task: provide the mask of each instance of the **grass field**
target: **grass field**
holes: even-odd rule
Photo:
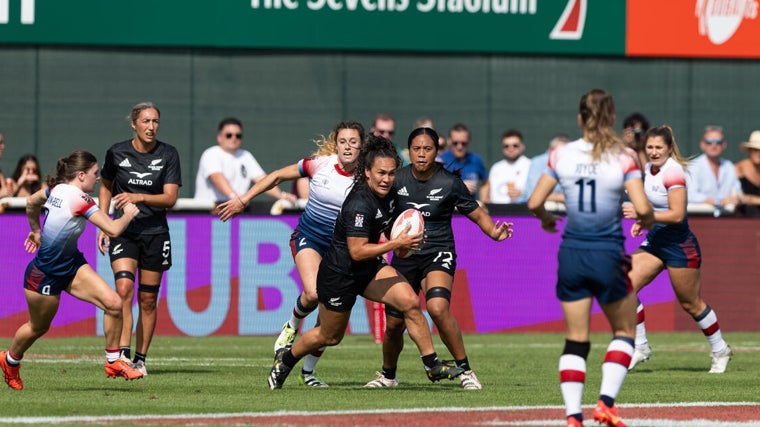
[[[331,385],[327,389],[312,389],[299,385],[295,369],[281,390],[270,391],[265,382],[271,364],[273,337],[155,337],[147,364],[149,375],[143,379],[129,382],[104,377],[103,338],[40,339],[26,355],[21,372],[26,388],[18,393],[4,386],[0,394],[2,405],[1,423],[13,424],[32,423],[39,425],[78,421],[76,417],[103,416],[118,420],[120,415],[221,414],[284,411],[326,411],[399,410],[415,408],[480,408],[510,406],[562,406],[556,365],[565,339],[559,334],[486,334],[464,336],[471,363],[483,385],[483,391],[464,391],[457,381],[431,384],[427,379],[415,347],[408,338],[398,371],[400,385],[397,389],[371,390],[362,387],[381,366],[381,346],[373,344],[370,336],[347,336],[341,345],[327,350],[318,367],[319,376]],[[653,358],[628,375],[618,403],[760,402],[758,390],[760,333],[733,333],[724,335],[736,353],[726,373],[721,375],[707,374],[710,363],[708,344],[700,332],[689,333],[652,333],[649,337],[654,353]],[[609,335],[593,335],[583,404],[593,404],[598,396],[601,360],[609,340]],[[444,347],[437,339],[436,346],[441,358],[450,358]],[[10,339],[0,339],[0,348],[7,348]]]

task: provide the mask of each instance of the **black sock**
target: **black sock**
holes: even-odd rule
[[[395,379],[396,377],[396,368],[387,368],[383,367],[382,369],[382,373],[385,378],[390,379]]]
[[[458,367],[466,371],[472,370],[471,369],[468,359],[466,356],[464,359],[458,360],[455,361],[457,367]]]
[[[291,349],[289,349],[283,354],[282,359],[283,363],[290,368],[292,368],[295,366],[299,359],[295,357],[292,353]]]
[[[428,355],[422,356],[422,360],[424,364],[427,369],[431,369],[441,363],[438,359],[437,354],[434,352]]]
[[[120,351],[121,355],[127,358],[127,359],[131,359],[131,350],[129,346],[122,346],[121,348],[120,346]]]
[[[136,352],[135,355],[133,362],[136,363],[140,361],[141,361],[144,363],[145,363],[147,355]]]

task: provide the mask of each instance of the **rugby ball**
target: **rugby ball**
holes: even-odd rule
[[[392,226],[390,238],[394,239],[404,231],[408,225],[412,225],[407,234],[414,235],[424,232],[424,219],[421,213],[415,209],[411,208],[402,212],[397,218]],[[403,258],[407,258],[417,251],[404,249],[394,249],[394,255]]]

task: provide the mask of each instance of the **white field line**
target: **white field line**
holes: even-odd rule
[[[438,412],[442,409],[420,408],[394,409],[386,407],[387,409],[347,411],[325,411],[321,412],[307,411],[242,412],[238,413],[194,413],[151,415],[78,416],[54,417],[22,417],[0,418],[0,424],[36,424],[45,423],[52,424],[109,422],[120,421],[125,422],[143,420],[196,420],[204,419],[251,418],[297,416],[334,415],[357,415],[399,413],[419,413]],[[655,403],[651,404],[620,404],[620,408],[678,408],[701,407],[726,407],[749,406],[758,408],[758,419],[751,422],[732,422],[698,419],[686,421],[682,420],[678,421],[663,419],[657,420],[630,420],[630,425],[644,425],[654,427],[680,427],[684,426],[697,427],[734,427],[757,426],[760,419],[760,403],[748,402],[690,402],[686,403],[666,404]],[[533,410],[560,410],[564,407],[557,405],[542,405],[540,406],[522,406],[445,408],[446,412],[516,411]],[[539,421],[533,420],[527,421],[510,421],[487,423],[481,425],[502,425],[506,426],[521,425],[527,426],[534,425],[545,425],[558,424],[557,420]],[[592,409],[592,405],[587,405],[583,408]]]

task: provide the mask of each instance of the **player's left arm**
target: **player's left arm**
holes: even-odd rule
[[[504,221],[503,223],[498,220],[494,221],[486,211],[481,206],[466,215],[470,220],[477,224],[482,231],[492,239],[496,241],[502,241],[508,238],[512,237],[513,231],[512,227],[513,223]]]

